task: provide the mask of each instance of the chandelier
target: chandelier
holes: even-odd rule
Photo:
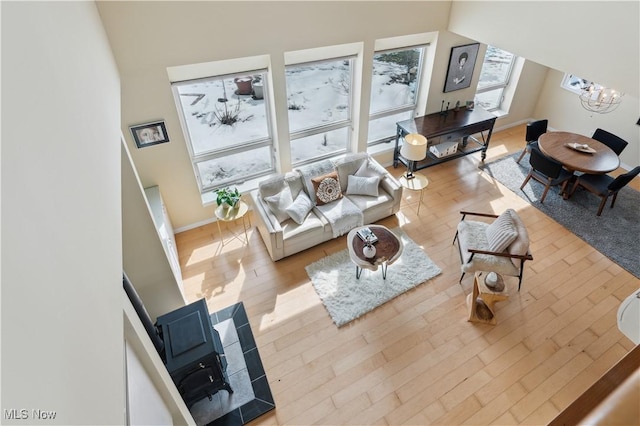
[[[604,87],[592,82],[582,86],[580,94],[580,100],[583,107],[589,111],[604,114],[614,111],[621,104],[621,98],[624,94],[613,89]]]

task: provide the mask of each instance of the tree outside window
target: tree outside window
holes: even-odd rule
[[[368,143],[372,144],[389,140],[395,136],[396,130],[396,122],[410,119],[415,111],[417,95],[424,51],[424,47],[413,47],[375,53],[373,60],[373,71],[371,87],[370,117],[368,135]]]

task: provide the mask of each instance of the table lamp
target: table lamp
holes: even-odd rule
[[[427,140],[425,136],[415,133],[411,133],[404,136],[404,142],[399,153],[407,160],[407,171],[404,177],[408,180],[414,178],[413,170],[415,161],[420,161],[426,157]]]

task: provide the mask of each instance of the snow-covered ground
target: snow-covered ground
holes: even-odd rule
[[[270,135],[265,101],[249,94],[238,94],[238,88],[233,77],[223,79],[188,83],[177,87],[194,154],[201,155],[220,150],[230,150],[252,142],[269,140]],[[287,93],[289,108],[289,124],[291,133],[300,132],[319,126],[349,121],[351,112],[350,97],[351,91],[349,61],[340,61],[308,64],[287,68]],[[227,153],[222,157],[201,162],[198,167],[203,186],[220,186],[230,181],[252,176],[273,169],[270,147],[264,146],[235,154]],[[375,60],[374,64],[370,112],[374,113],[414,102],[416,86],[409,76],[406,65]],[[349,126],[338,129],[291,139],[291,156],[293,164],[322,155],[346,150],[350,139]],[[369,128],[369,140],[376,140],[394,135],[396,130],[395,122],[411,118],[410,111],[371,121]],[[505,58],[494,55],[491,69],[483,70],[483,77],[488,80],[504,71]],[[254,75],[249,78],[265,81],[264,76]],[[220,124],[226,118],[231,118],[232,124]]]

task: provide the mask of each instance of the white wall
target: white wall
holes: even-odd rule
[[[620,157],[623,166],[631,167],[640,164],[640,127],[635,124],[640,116],[639,88],[640,78],[640,1],[592,1],[550,2],[542,1],[508,2],[487,2],[455,1],[452,6],[449,30],[507,50],[550,68],[542,85],[537,87],[537,104],[532,118],[548,118],[550,126],[558,130],[572,131],[590,136],[598,126],[626,139],[630,143]],[[607,114],[595,114],[583,109],[576,95],[559,87],[564,72],[595,81],[626,93],[619,108],[615,111]]]
[[[1,258],[2,299],[1,303],[2,353],[1,410],[28,409],[29,420],[2,420],[4,424],[123,424],[125,399],[121,264],[120,180],[120,87],[117,70],[94,3],[90,2],[2,2],[2,179]],[[32,409],[56,411],[56,420],[45,422],[32,418]]]
[[[162,244],[156,227],[153,221],[145,195],[132,162],[126,145],[122,141],[121,146],[122,211],[122,242],[123,268],[144,304],[153,322],[159,316],[183,306],[186,304],[169,262],[168,255]]]
[[[635,124],[640,117],[640,104],[638,99],[628,95],[624,96],[622,102],[615,111],[605,114],[599,114],[588,111],[582,108],[577,94],[563,89],[558,90],[565,74],[555,70],[550,70],[542,88],[538,104],[535,111],[536,117],[550,117],[549,125],[556,129],[574,132],[589,136],[599,127],[607,130],[626,140],[629,144],[620,156],[621,163],[624,168],[630,169],[640,164],[640,126]]]
[[[574,74],[614,88],[637,98],[640,84],[640,2],[636,1],[453,1],[448,30],[509,51],[550,68]]]
[[[350,43],[364,42],[365,55],[372,55],[375,39],[444,30],[447,24],[450,2],[171,2],[99,2],[98,7],[120,71],[123,98],[122,125],[135,165],[144,186],[159,185],[175,228],[180,228],[213,218],[213,205],[203,208],[180,125],[167,73],[167,67],[244,57],[270,55],[274,80],[272,86],[278,95],[285,91],[283,52]],[[171,143],[136,149],[128,130],[129,125],[155,120],[165,119]],[[434,83],[434,87],[443,86],[445,75],[441,75],[442,82]],[[445,46],[443,56],[448,60],[449,48]],[[289,136],[285,128],[279,135]],[[362,131],[358,137],[367,138]],[[368,113],[368,105],[361,113]]]

